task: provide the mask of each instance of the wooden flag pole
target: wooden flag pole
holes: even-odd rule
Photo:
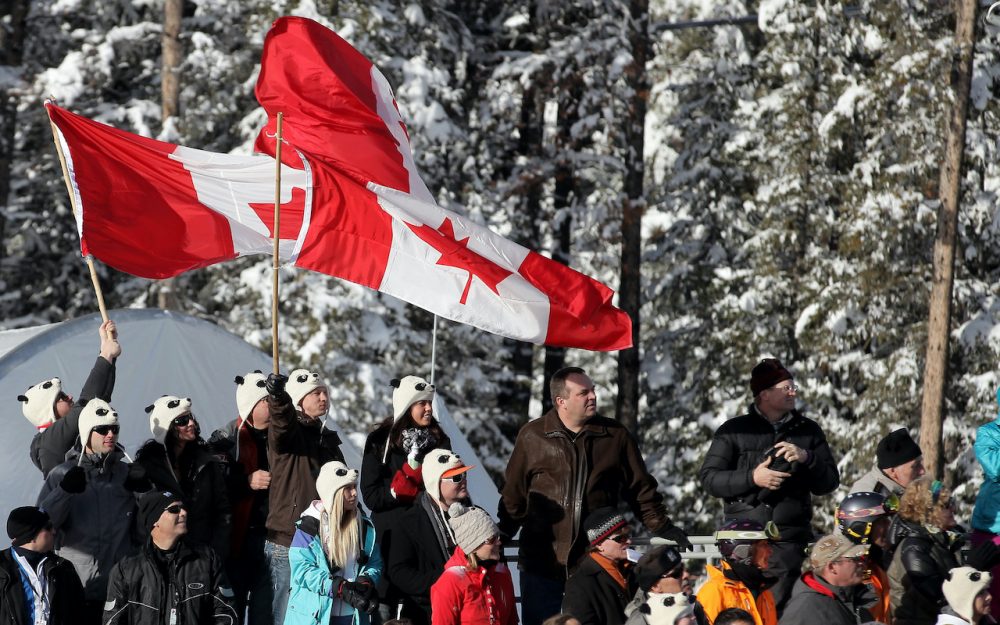
[[[66,161],[59,138],[59,134],[55,124],[50,120],[50,125],[52,132],[54,142],[60,162],[71,206],[75,219],[79,217],[78,208],[76,205],[75,196]],[[87,264],[97,299],[99,310],[103,321],[107,322],[109,319],[101,287],[92,256],[88,254],[85,258]]]
[[[279,262],[280,258],[279,245],[280,212],[281,190],[281,158],[283,113],[278,112],[277,119],[275,157],[276,164],[275,177],[274,223],[273,234],[273,271],[272,294],[272,339],[273,373],[279,374],[278,324],[279,314],[278,308],[279,280]]]

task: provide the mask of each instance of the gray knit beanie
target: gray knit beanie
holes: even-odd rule
[[[448,511],[449,517],[449,523],[455,535],[456,542],[465,554],[470,554],[489,539],[499,534],[499,528],[487,512],[481,508],[474,506],[468,507],[456,502],[451,505]]]

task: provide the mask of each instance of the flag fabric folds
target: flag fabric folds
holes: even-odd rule
[[[598,281],[510,241],[456,213],[439,207],[415,168],[408,135],[387,80],[371,62],[332,31],[306,18],[287,17],[277,20],[266,36],[256,94],[270,119],[254,145],[260,154],[245,156],[215,154],[140,137],[73,114],[52,104],[46,105],[65,158],[75,202],[82,251],[122,271],[147,278],[162,278],[247,254],[272,252],[276,116],[283,113],[280,255],[285,262],[371,287],[444,317],[505,336],[535,343],[607,351],[632,346],[629,315],[611,305],[613,291]]]

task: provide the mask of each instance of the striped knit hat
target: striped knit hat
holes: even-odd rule
[[[602,507],[590,513],[584,521],[584,527],[590,546],[595,546],[602,542],[618,530],[626,525],[626,520],[617,510],[611,507]]]

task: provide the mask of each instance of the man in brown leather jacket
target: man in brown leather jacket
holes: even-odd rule
[[[582,368],[568,367],[553,374],[549,388],[555,408],[520,429],[506,472],[506,479],[498,512],[501,530],[511,536],[520,528],[519,568],[524,625],[537,625],[560,610],[568,568],[574,566],[584,553],[587,542],[580,525],[590,512],[606,506],[617,507],[622,498],[648,529],[658,536],[675,541],[685,548],[691,548],[685,533],[669,519],[655,480],[648,472],[635,439],[618,421],[597,415],[594,384]]]

